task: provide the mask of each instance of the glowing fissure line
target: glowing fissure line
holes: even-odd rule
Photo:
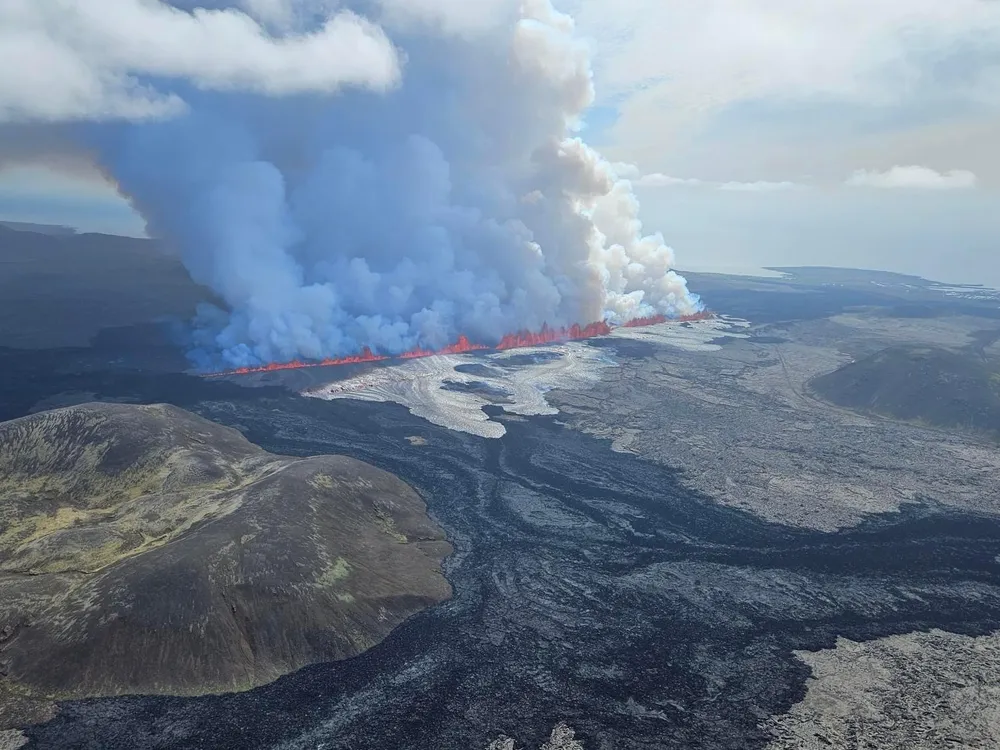
[[[605,322],[598,322],[582,326],[575,324],[569,327],[551,328],[544,324],[539,332],[524,331],[505,335],[495,347],[474,343],[462,334],[456,342],[436,351],[418,348],[392,356],[373,353],[367,346],[359,354],[313,361],[296,360],[203,374],[203,377],[218,377],[271,372],[298,369],[368,363],[393,360],[404,360],[451,354],[461,354],[476,351],[502,351],[598,337],[610,334],[614,327]],[[645,327],[667,322],[689,322],[710,319],[715,315],[708,311],[672,318],[660,315],[634,319],[621,326],[626,328]]]

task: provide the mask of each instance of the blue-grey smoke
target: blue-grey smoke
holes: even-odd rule
[[[198,362],[203,368],[346,355],[366,346],[389,354],[416,346],[441,347],[461,334],[488,343],[511,331],[600,320],[623,321],[640,315],[692,313],[700,304],[672,270],[673,254],[658,235],[643,236],[631,186],[573,132],[593,97],[587,51],[573,39],[571,21],[542,1],[488,0],[490,18],[480,20],[401,12],[399,0],[378,2],[345,4],[381,26],[397,53],[401,72],[395,84],[278,96],[265,92],[208,89],[179,80],[147,79],[148,85],[168,90],[185,102],[185,112],[158,119],[82,125],[79,133],[146,219],[151,232],[177,247],[194,279],[216,290],[229,309],[203,308],[195,322]],[[273,0],[274,35],[301,35],[326,21],[319,4],[288,8]]]

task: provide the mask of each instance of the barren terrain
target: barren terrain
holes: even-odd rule
[[[318,368],[227,380],[192,378],[137,330],[97,338],[89,349],[0,350],[0,412],[7,420],[53,406],[91,400],[175,405],[237,430],[285,469],[278,479],[322,455],[349,455],[398,477],[421,496],[455,548],[442,567],[454,596],[414,614],[355,658],[319,661],[257,688],[214,695],[114,695],[94,700],[61,700],[1,739],[36,749],[376,750],[405,746],[449,749],[567,747],[702,750],[812,746],[854,748],[859,737],[888,747],[989,746],[996,741],[991,713],[996,632],[1000,629],[1000,515],[996,514],[997,443],[960,426],[932,427],[875,414],[862,401],[848,407],[829,404],[814,393],[814,379],[894,346],[940,347],[956,355],[997,359],[1000,298],[979,288],[941,287],[915,278],[846,270],[797,269],[793,275],[763,280],[691,275],[691,282],[721,316],[713,325],[635,329],[579,344],[576,357],[557,347],[499,358],[482,356],[385,373],[374,367]],[[320,528],[324,540],[340,527],[318,523],[298,498],[325,490],[282,488],[293,503],[257,520],[282,532],[267,549],[280,562],[295,529]],[[225,539],[211,535],[248,512],[246,499],[239,509],[96,574],[178,548],[190,537],[224,555]],[[262,581],[268,613],[311,590],[316,567],[310,557],[289,591]],[[333,565],[326,571],[335,591],[369,571]],[[192,579],[182,567],[161,567],[162,592]],[[301,391],[330,387],[365,398],[302,398]],[[19,525],[26,541],[38,526],[28,513]]]
[[[814,653],[804,651],[797,654],[812,670],[805,699],[771,725],[775,738],[768,750],[819,750],[823,748],[875,747],[881,750],[935,750],[949,748],[992,748],[1000,746],[1000,635],[972,637],[937,630],[889,637],[861,644],[841,638],[835,648]]]
[[[560,391],[547,396],[572,426],[613,441],[613,446],[682,470],[689,485],[721,502],[782,523],[828,531],[852,525],[871,515],[898,510],[905,503],[926,502],[977,512],[1000,513],[996,490],[1000,485],[1000,444],[977,435],[899,422],[834,406],[812,394],[809,381],[851,362],[854,352],[878,350],[899,340],[919,341],[919,325],[875,319],[871,329],[863,328],[864,317],[853,316],[839,321],[826,319],[751,327],[749,339],[727,338],[720,351],[693,351],[668,345],[648,347],[641,357],[623,358],[619,367],[605,370],[601,389]],[[926,339],[968,342],[972,334],[996,321],[967,317],[933,322]]]
[[[253,688],[310,663],[353,656],[371,647],[411,614],[447,598],[451,591],[438,566],[451,549],[412,489],[388,473],[344,456],[289,458],[266,453],[235,432],[171,406],[89,404],[39,414],[0,424],[0,683],[0,729],[53,716],[50,700],[132,693],[191,695]]]

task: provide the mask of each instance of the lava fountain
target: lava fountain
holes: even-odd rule
[[[544,324],[538,332],[524,331],[507,334],[494,346],[476,344],[462,334],[454,343],[440,349],[431,350],[418,347],[393,356],[377,354],[366,346],[359,354],[313,361],[291,360],[204,374],[203,377],[218,377],[310,368],[369,363],[393,360],[405,360],[451,354],[460,354],[478,351],[503,351],[594,338],[610,334],[615,327],[603,321],[581,326],[577,324],[566,327],[550,327]],[[620,326],[625,328],[646,327],[668,322],[690,322],[711,319],[715,315],[707,310],[693,314],[672,318],[661,315],[633,319]]]

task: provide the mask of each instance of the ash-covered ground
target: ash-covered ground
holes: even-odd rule
[[[929,485],[900,505],[883,485],[918,482],[936,440],[943,456],[975,451],[986,465],[997,457],[996,444],[978,435],[904,424],[827,405],[809,394],[808,379],[918,329],[913,317],[859,314],[859,304],[892,310],[904,292],[861,284],[716,282],[718,306],[751,322],[750,338],[721,341],[716,351],[691,350],[646,340],[597,342],[618,364],[601,370],[602,381],[546,395],[559,414],[506,415],[503,403],[482,408],[505,432],[491,439],[437,426],[397,404],[303,398],[295,391],[317,385],[296,380],[251,388],[172,373],[167,349],[139,348],[109,364],[108,349],[0,352],[0,402],[6,419],[45,405],[89,398],[173,403],[241,431],[268,451],[290,455],[345,453],[389,470],[418,489],[457,550],[445,565],[455,598],[408,621],[377,647],[349,661],[313,666],[246,693],[199,698],[123,698],[63,703],[52,722],[23,730],[33,748],[410,748],[477,749],[506,734],[521,746],[538,747],[565,721],[587,749],[780,747],[825,726],[833,745],[852,733],[823,712],[803,653],[869,643],[873,654],[885,653],[885,638],[935,628],[979,639],[1000,627],[1000,519],[994,511],[996,483],[980,481],[957,459],[933,465],[950,485]],[[919,666],[945,660],[917,659],[904,698],[869,680],[859,699],[869,706],[921,700],[941,672]],[[952,297],[921,286],[921,305],[976,306],[974,332],[989,328],[991,302]],[[728,475],[736,485],[769,470],[779,479],[741,501],[711,483]],[[834,343],[855,320],[887,321],[894,334],[856,332],[851,348]],[[837,503],[839,481],[882,499],[869,503]],[[934,638],[915,641],[914,648],[967,649],[969,640]],[[901,721],[864,736],[887,747]],[[941,312],[934,325],[954,325],[955,314]],[[944,713],[957,701],[940,701],[926,711]],[[944,491],[959,484],[966,494],[954,501]],[[792,498],[801,515],[777,512]],[[969,682],[970,659],[957,660]],[[698,466],[714,454],[720,463]]]

